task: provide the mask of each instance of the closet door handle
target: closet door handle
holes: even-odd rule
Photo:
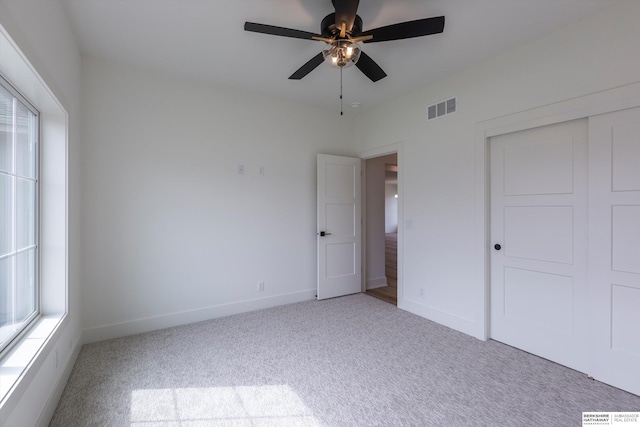
[[[495,244],[494,247],[494,249],[498,251],[502,249],[500,248],[502,248],[500,244]]]

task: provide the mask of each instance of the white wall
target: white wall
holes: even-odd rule
[[[83,98],[85,113],[83,160],[85,221],[83,247],[84,280],[83,305],[87,340],[91,341],[149,330],[279,304],[314,298],[316,285],[316,153],[354,155],[349,143],[354,136],[353,121],[339,115],[338,111],[321,110],[229,89],[211,87],[87,57],[83,62]],[[334,128],[344,139],[328,139],[327,128]],[[265,281],[265,292],[257,292],[257,282]],[[245,167],[244,175],[237,174],[240,163]]]
[[[80,73],[80,55],[64,12],[58,2],[27,0],[0,0],[0,22],[13,40],[67,112],[70,117],[68,139],[68,182],[67,205],[68,237],[66,249],[68,253],[68,268],[66,272],[68,284],[67,306],[68,314],[61,326],[32,363],[32,367],[0,411],[0,425],[12,426],[47,425],[79,349],[81,330],[80,307],[80,277],[81,273],[80,254],[81,211],[80,190],[80,130],[81,116],[79,87]],[[26,93],[39,90],[35,87],[22,88]],[[54,353],[57,353],[58,363],[56,367]],[[57,262],[66,262],[62,256]],[[64,242],[60,246],[64,251]]]
[[[404,298],[398,302],[400,307],[478,337],[483,335],[483,279],[474,268],[459,267],[476,265],[479,256],[476,239],[475,126],[482,121],[635,82],[640,81],[640,27],[637,23],[640,15],[640,2],[626,2],[609,8],[603,13],[464,71],[449,78],[415,90],[411,95],[393,101],[381,108],[362,114],[356,121],[356,143],[359,152],[402,141],[404,145],[403,196],[405,225],[412,224],[404,233]],[[458,95],[459,112],[427,123],[424,117],[426,104]],[[419,295],[421,287],[424,291],[424,298]]]

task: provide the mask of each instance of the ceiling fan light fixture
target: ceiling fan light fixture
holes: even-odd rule
[[[322,52],[325,62],[335,68],[347,68],[355,64],[360,57],[361,49],[359,44],[346,39],[340,39],[326,45]]]

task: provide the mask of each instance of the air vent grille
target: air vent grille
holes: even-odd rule
[[[441,101],[431,105],[427,106],[426,111],[428,120],[432,120],[449,114],[455,113],[457,110],[457,97],[453,97],[446,100]]]

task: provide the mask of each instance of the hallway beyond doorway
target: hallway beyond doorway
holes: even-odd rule
[[[373,289],[367,290],[367,294],[392,304],[397,305],[397,233],[385,233],[385,273],[387,280],[387,286]]]

